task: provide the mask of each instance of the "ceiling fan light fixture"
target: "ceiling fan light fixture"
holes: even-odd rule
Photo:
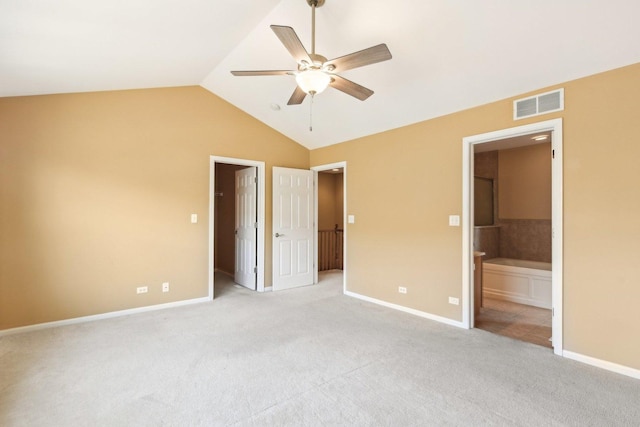
[[[307,94],[318,94],[323,92],[327,88],[331,81],[331,76],[320,69],[308,69],[297,73],[296,77],[296,81],[299,87]]]
[[[392,58],[391,54],[385,43],[329,60],[324,56],[315,52],[315,9],[324,5],[325,0],[305,0],[312,10],[311,17],[311,52],[307,51],[292,27],[280,25],[271,25],[270,27],[283,45],[289,52],[297,64],[297,70],[265,70],[243,71],[230,71],[235,76],[259,76],[292,75],[296,77],[297,85],[286,105],[301,105],[307,95],[313,96],[324,91],[329,86],[361,101],[368,99],[374,92],[367,88],[344,78],[338,75],[344,71],[369,65],[388,60]]]

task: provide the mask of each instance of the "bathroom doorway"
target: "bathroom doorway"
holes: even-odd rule
[[[562,196],[562,120],[558,119],[465,138],[463,142],[464,161],[463,218],[464,285],[463,290],[463,323],[469,327],[478,327],[541,345],[552,346],[555,354],[561,354],[562,348]],[[476,192],[476,181],[479,189],[488,188],[493,200],[475,202],[475,197],[487,197]],[[479,225],[475,225],[476,205],[486,211],[479,215]]]
[[[498,147],[493,143],[478,144],[474,146],[474,210],[473,219],[474,229],[473,244],[474,254],[480,257],[479,273],[474,287],[480,297],[474,308],[474,327],[512,338],[551,348],[552,325],[551,306],[552,269],[551,246],[551,132],[537,132],[532,134],[501,140]]]

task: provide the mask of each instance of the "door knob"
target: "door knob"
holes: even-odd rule
[[[275,233],[275,237],[277,238],[279,237],[283,237],[284,235],[285,234]]]

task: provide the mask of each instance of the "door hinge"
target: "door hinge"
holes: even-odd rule
[[[552,159],[556,158],[555,157],[555,150],[552,150]]]
[[[257,274],[257,267],[254,267],[253,270],[254,274]]]
[[[552,309],[552,318],[555,314],[555,312],[553,306]]]
[[[254,183],[257,183],[257,177],[254,177]]]
[[[256,228],[258,228],[258,224],[256,221],[254,224],[254,228],[258,229]]]

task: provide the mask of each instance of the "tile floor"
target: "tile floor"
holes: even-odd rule
[[[551,310],[484,297],[483,301],[484,305],[480,310],[480,314],[476,319],[475,327],[490,332],[539,345],[546,347],[551,348],[551,343],[549,339],[552,333],[551,322]]]

